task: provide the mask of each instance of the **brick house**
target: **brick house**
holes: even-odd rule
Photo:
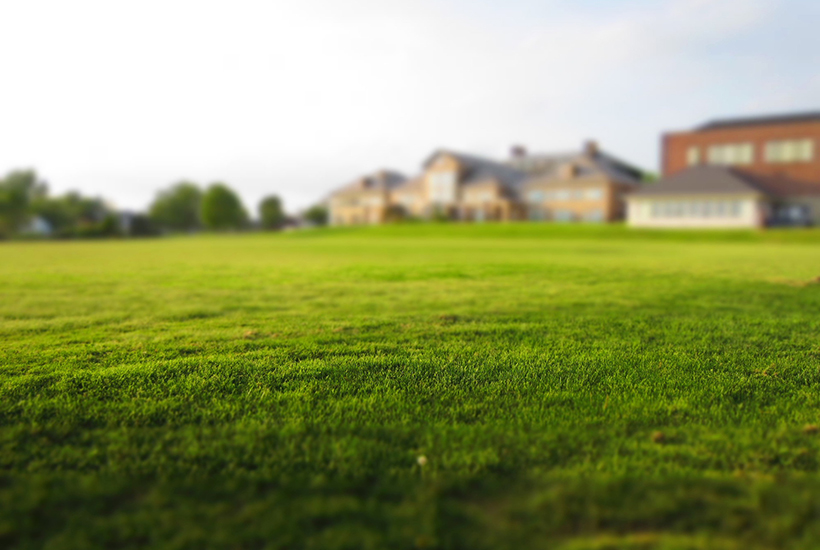
[[[707,123],[691,131],[667,133],[662,140],[662,176],[670,176],[689,167],[705,164],[710,165],[734,166],[750,173],[771,176],[781,176],[796,180],[820,183],[820,156],[817,149],[820,138],[820,112],[788,115],[719,120]]]
[[[629,197],[628,223],[633,226],[650,227],[711,227],[718,228],[761,227],[779,225],[810,225],[820,223],[820,160],[817,149],[820,138],[820,112],[793,115],[760,117],[712,121],[691,131],[665,134],[662,140],[662,179],[657,183],[644,186]]]

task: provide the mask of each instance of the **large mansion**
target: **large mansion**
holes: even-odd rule
[[[470,221],[514,220],[573,221],[603,222],[624,219],[626,208],[625,196],[638,188],[643,176],[642,171],[600,150],[595,142],[588,142],[581,151],[567,154],[529,154],[521,147],[514,147],[509,160],[499,161],[447,150],[437,150],[423,162],[421,173],[409,178],[390,170],[383,170],[360,178],[334,192],[329,199],[331,225],[377,224],[400,219],[446,219]]]

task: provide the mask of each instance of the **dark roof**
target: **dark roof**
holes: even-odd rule
[[[509,165],[489,159],[442,149],[438,149],[424,161],[423,165],[426,169],[440,155],[445,154],[456,158],[463,168],[464,172],[461,181],[462,186],[480,183],[490,180],[495,180],[507,188],[514,189],[518,187],[526,177],[525,173]]]
[[[619,177],[622,176],[632,180],[636,183],[641,182],[645,174],[643,170],[627,163],[605,152],[601,151],[595,156],[595,160],[603,167],[607,170],[613,170]]]
[[[651,184],[645,184],[633,194],[639,196],[672,195],[747,194],[758,193],[775,198],[781,198],[793,196],[820,195],[820,184],[814,184],[793,180],[780,176],[762,176],[731,167],[721,166],[695,166],[682,171]]]
[[[604,175],[617,182],[638,184],[643,176],[643,171],[605,152],[598,150],[593,153],[587,151],[552,154],[536,154],[510,159],[507,163],[512,166],[524,171],[534,178],[539,180],[559,177],[560,166],[570,162],[574,163],[578,169],[578,175],[582,177],[587,176]]]
[[[759,188],[772,197],[784,198],[791,197],[820,195],[820,183],[814,183],[795,180],[782,176],[766,176],[745,174],[745,177],[752,177]]]
[[[360,177],[331,194],[334,195],[354,191],[360,191],[378,189],[391,190],[403,184],[408,179],[402,174],[395,171],[385,169]]]
[[[820,121],[820,111],[814,112],[796,113],[781,115],[772,115],[752,117],[725,119],[720,119],[708,122],[696,128],[696,131],[703,131],[719,129],[749,126],[767,125],[810,122],[815,122]]]

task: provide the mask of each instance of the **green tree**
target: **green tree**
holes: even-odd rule
[[[238,196],[223,183],[213,183],[203,195],[201,206],[201,219],[206,227],[213,230],[221,230],[240,229],[246,225],[248,219],[247,214]]]
[[[328,222],[329,215],[326,207],[321,205],[314,205],[303,214],[303,218],[314,225],[321,226],[326,225]]]
[[[154,202],[149,209],[149,216],[156,226],[164,230],[186,232],[194,231],[202,227],[201,216],[203,194],[199,187],[194,183],[186,181],[181,181],[170,188],[159,192]]]
[[[158,233],[155,226],[150,217],[144,214],[134,214],[131,218],[127,233],[128,237],[141,237],[156,236]]]
[[[77,221],[75,213],[68,202],[67,197],[50,197],[46,196],[38,199],[32,202],[31,209],[33,214],[41,217],[47,221],[56,235],[64,235],[69,232],[76,226]]]
[[[259,205],[260,225],[265,229],[271,230],[280,229],[284,224],[286,217],[282,207],[281,199],[277,196],[270,196],[263,199]]]
[[[48,221],[56,235],[63,236],[85,235],[96,231],[96,226],[103,222],[107,216],[112,214],[102,199],[85,197],[77,192],[70,192],[58,197],[40,196],[31,203],[31,213],[37,215]]]
[[[47,194],[47,186],[39,180],[35,172],[30,169],[10,172],[4,179],[0,180],[0,235],[8,235],[19,231],[31,215],[31,203]]]

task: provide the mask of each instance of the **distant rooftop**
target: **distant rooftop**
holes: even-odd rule
[[[820,122],[820,111],[811,112],[797,113],[779,115],[772,115],[751,117],[714,120],[706,123],[696,128],[697,131],[703,131],[719,129],[752,126],[782,124],[808,122]]]
[[[644,174],[642,170],[627,163],[600,149],[596,141],[587,141],[581,151],[557,153],[541,153],[529,154],[523,146],[513,146],[511,153],[511,157],[506,164],[526,173],[530,176],[540,178],[559,177],[560,166],[569,163],[574,163],[582,175],[596,175],[605,174],[616,181],[627,183],[639,183],[642,179]]]
[[[644,185],[633,194],[640,196],[679,195],[726,195],[758,193],[775,198],[786,198],[800,196],[820,196],[820,184],[816,184],[793,180],[783,176],[765,176],[748,172],[734,167],[706,165],[692,167],[662,179],[655,183]]]

